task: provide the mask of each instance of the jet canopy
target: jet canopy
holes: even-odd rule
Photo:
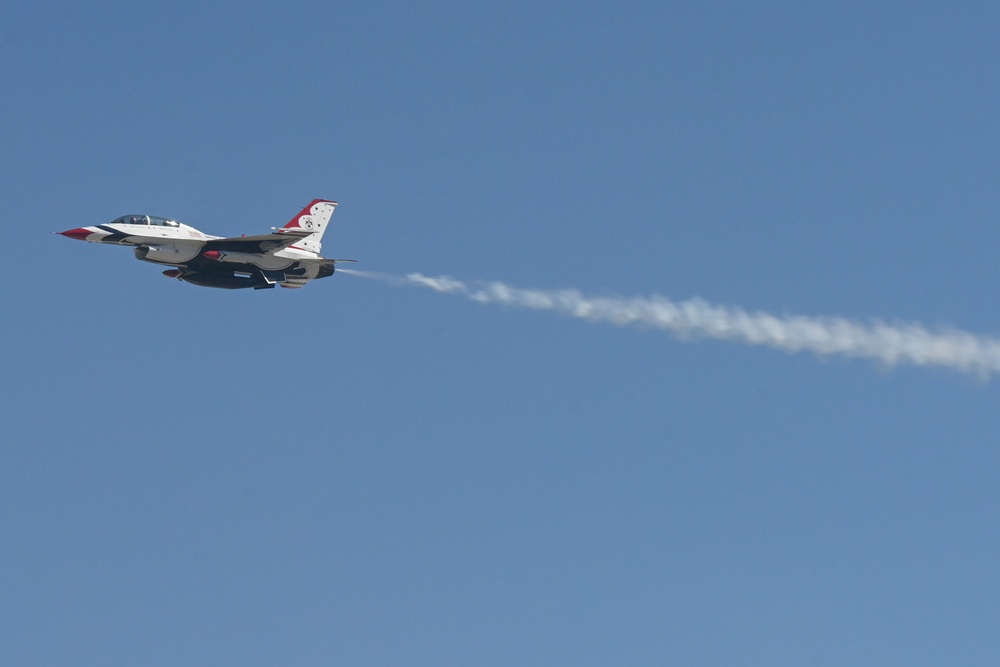
[[[172,227],[180,227],[178,222],[160,217],[145,215],[125,215],[111,222],[110,224],[148,225]]]

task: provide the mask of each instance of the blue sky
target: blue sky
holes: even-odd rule
[[[341,202],[323,246],[327,256],[358,258],[369,271],[439,275],[601,295],[665,295],[776,313],[917,322],[995,336],[1000,154],[995,29],[1000,11],[985,3],[610,3],[197,3],[9,3],[0,10],[1,219],[12,240],[3,304],[0,457],[0,664],[823,665],[996,665],[1000,551],[996,382],[948,371],[813,356],[576,320],[340,275],[297,290],[227,292],[169,281],[126,249],[82,244],[48,234],[137,212],[168,216],[219,236],[264,232],[319,196]]]

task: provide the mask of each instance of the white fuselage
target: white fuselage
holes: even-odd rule
[[[80,239],[91,242],[149,248],[141,260],[174,266],[182,266],[198,256],[207,241],[225,238],[208,235],[190,226],[180,223],[167,225],[117,223],[81,228],[89,233]],[[270,254],[235,252],[222,252],[219,260],[244,264],[252,264],[264,269],[279,270],[287,267],[296,262],[321,259],[317,253],[293,246],[289,246]]]

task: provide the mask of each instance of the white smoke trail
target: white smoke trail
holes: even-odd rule
[[[791,352],[810,351],[819,355],[836,354],[851,357],[874,359],[888,365],[907,364],[922,366],[940,366],[985,377],[1000,372],[1000,340],[951,329],[932,331],[918,324],[887,324],[877,321],[867,324],[836,317],[777,316],[762,312],[748,312],[738,308],[713,305],[699,298],[676,302],[660,296],[626,298],[585,296],[575,289],[547,290],[516,288],[497,281],[473,285],[448,277],[429,277],[416,273],[401,276],[337,269],[341,272],[393,284],[424,287],[443,293],[460,295],[483,304],[497,304],[548,311],[597,322],[608,322],[618,326],[636,325],[668,330],[679,336],[699,336],[771,347]]]

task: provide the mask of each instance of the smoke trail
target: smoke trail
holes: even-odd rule
[[[932,331],[918,324],[886,324],[877,320],[867,324],[836,317],[777,316],[762,312],[748,312],[738,308],[713,305],[699,298],[676,302],[660,296],[626,298],[585,296],[575,289],[547,290],[516,288],[500,282],[470,284],[448,277],[430,277],[417,273],[399,276],[339,269],[343,272],[392,284],[425,287],[441,293],[460,295],[483,304],[498,304],[553,312],[596,322],[608,322],[618,326],[647,326],[670,331],[679,336],[690,337],[698,336],[771,347],[792,352],[809,351],[819,355],[837,355],[878,360],[888,365],[907,364],[922,366],[940,366],[985,377],[1000,372],[1000,340],[949,329]]]

